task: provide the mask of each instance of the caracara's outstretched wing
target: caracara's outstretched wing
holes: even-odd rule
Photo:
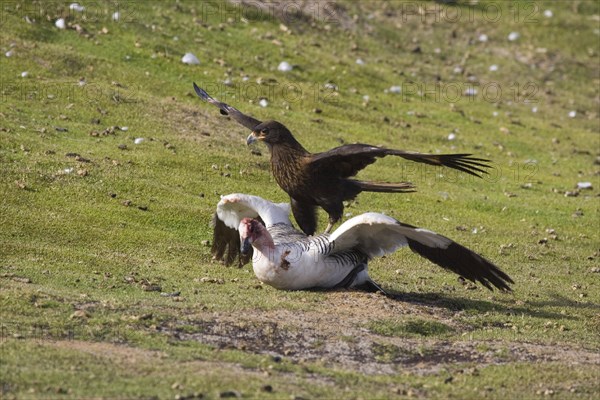
[[[204,100],[216,106],[220,109],[221,114],[228,115],[236,121],[248,129],[252,130],[262,122],[250,116],[244,114],[235,108],[219,101],[213,98],[205,91],[193,83],[194,88],[197,95]]]
[[[283,223],[291,225],[289,218],[290,208],[289,204],[285,203],[276,204],[256,196],[241,194],[231,194],[222,197],[217,206],[217,210],[213,217],[213,239],[211,251],[214,259],[222,261],[227,265],[231,265],[238,258],[238,265],[242,266],[251,260],[253,254],[242,255],[240,251],[240,239],[238,229],[240,222],[243,218],[255,218],[268,227],[274,224]]]
[[[472,157],[472,154],[429,154],[384,148],[365,144],[350,144],[337,147],[325,152],[314,154],[312,158],[311,167],[314,170],[320,169],[337,171],[340,177],[349,177],[356,174],[368,165],[374,163],[378,157],[382,157],[390,155],[398,156],[413,161],[432,165],[449,167],[472,175],[480,177],[488,172],[483,168],[490,168],[489,160],[485,159]]]
[[[383,214],[371,213],[366,213],[348,220],[332,233],[329,239],[334,245],[335,253],[342,252],[352,249],[358,249],[372,258],[393,252],[400,247],[408,245],[412,251],[428,259],[438,265],[474,282],[478,281],[488,289],[493,290],[493,286],[503,291],[511,291],[508,283],[514,283],[510,277],[489,261],[472,251],[448,238],[428,230],[405,224]]]

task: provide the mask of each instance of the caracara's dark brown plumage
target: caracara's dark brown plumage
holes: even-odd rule
[[[381,157],[390,155],[397,156],[413,161],[438,166],[446,166],[478,177],[487,172],[482,168],[489,168],[489,160],[473,157],[469,154],[426,154],[385,148],[364,144],[353,144],[345,145],[320,153],[310,153],[298,142],[284,125],[276,121],[261,122],[224,103],[215,100],[194,83],[194,87],[198,96],[219,108],[222,114],[227,115],[252,131],[247,140],[248,144],[258,140],[263,141],[270,149],[272,172],[278,184],[290,197],[293,214],[301,230],[310,235],[314,234],[317,225],[316,206],[321,207],[329,214],[329,223],[326,232],[343,217],[343,201],[354,199],[361,191],[394,193],[415,191],[413,185],[405,182],[393,183],[368,182],[350,179],[361,170]]]

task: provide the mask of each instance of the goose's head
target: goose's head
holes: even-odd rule
[[[263,224],[261,224],[258,220],[249,218],[244,218],[240,223],[238,230],[240,235],[241,249],[241,254],[248,254],[253,246],[260,250],[264,245],[273,247],[273,240]]]

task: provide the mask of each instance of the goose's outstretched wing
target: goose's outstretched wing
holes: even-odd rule
[[[257,196],[236,193],[223,196],[217,205],[217,217],[221,220],[230,228],[237,229],[240,223],[243,218],[255,218],[260,217],[264,222],[267,227],[276,224],[283,224],[292,225],[289,218],[290,210],[290,205],[287,203],[274,203]]]
[[[213,239],[211,247],[211,253],[214,260],[222,261],[227,266],[234,264],[237,259],[238,266],[240,268],[248,263],[252,258],[252,250],[242,255],[240,248],[240,238],[238,230],[225,225],[225,223],[220,219],[215,211],[211,224],[213,231]]]
[[[494,287],[503,291],[511,291],[508,283],[514,283],[510,277],[489,261],[472,251],[448,238],[431,231],[402,223],[388,216],[376,213],[365,213],[347,221],[334,231],[330,237],[330,241],[334,243],[335,252],[353,249],[358,249],[371,257],[379,256],[390,253],[401,247],[408,245],[412,251],[428,259],[438,265],[474,282],[479,282],[491,291]]]
[[[204,100],[218,107],[222,115],[228,115],[236,121],[248,129],[252,130],[262,122],[250,116],[244,114],[235,108],[225,103],[219,101],[213,98],[204,90],[193,83],[194,88],[197,95]]]
[[[227,265],[231,265],[237,260],[240,267],[249,262],[252,258],[252,254],[242,255],[240,251],[240,239],[238,229],[240,223],[243,218],[255,218],[268,227],[274,224],[282,223],[292,226],[289,218],[290,208],[289,204],[285,203],[276,204],[256,196],[241,194],[231,194],[222,197],[217,206],[217,210],[214,215],[212,223],[213,229],[213,238],[211,252],[214,259],[222,261]]]

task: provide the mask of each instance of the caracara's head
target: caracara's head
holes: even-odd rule
[[[256,141],[262,141],[270,146],[281,143],[292,143],[296,142],[291,133],[284,125],[276,121],[267,121],[260,124],[254,128],[252,133],[248,136],[247,141],[248,145]]]
[[[258,220],[249,218],[244,218],[240,223],[238,230],[240,235],[241,247],[241,254],[247,254],[251,249],[253,244],[257,242],[261,242],[260,238],[261,239],[268,237],[270,240],[270,236],[266,230],[266,229]]]

